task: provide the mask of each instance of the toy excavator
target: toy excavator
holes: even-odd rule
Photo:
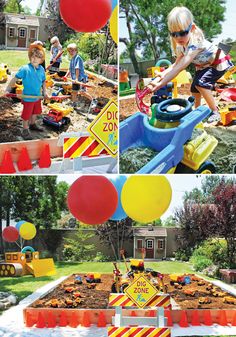
[[[164,283],[162,274],[153,270],[150,268],[145,269],[144,264],[144,254],[142,259],[130,259],[130,269],[129,267],[124,254],[124,250],[120,250],[120,254],[124,261],[126,268],[126,273],[123,275],[118,268],[115,261],[113,264],[115,268],[113,271],[114,277],[114,281],[111,288],[112,293],[120,293],[124,292],[127,287],[129,286],[132,281],[142,275],[149,279],[154,286],[159,290],[165,293],[168,291]]]

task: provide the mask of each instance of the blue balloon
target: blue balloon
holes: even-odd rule
[[[112,6],[112,11],[113,11],[115,7],[116,7],[118,3],[117,0],[111,0]]]
[[[23,220],[20,220],[22,221],[17,222],[15,226],[15,227],[19,232],[21,225],[22,225],[27,221]]]
[[[30,246],[24,246],[26,247],[22,248],[21,252],[24,253],[28,252],[26,251],[35,252],[35,249]]]
[[[112,220],[119,221],[126,218],[127,216],[127,215],[124,210],[121,203],[121,193],[123,186],[127,179],[127,177],[125,176],[120,175],[115,178],[110,178],[109,180],[112,182],[116,189],[118,194],[118,205],[115,212],[111,218],[109,219]]]

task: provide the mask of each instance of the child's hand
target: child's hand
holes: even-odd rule
[[[47,92],[44,92],[43,96],[45,97],[43,98],[47,100],[50,99],[50,97]]]

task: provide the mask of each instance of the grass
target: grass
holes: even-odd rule
[[[8,65],[11,71],[16,71],[22,66],[28,63],[29,62],[28,57],[28,51],[5,50],[1,50],[0,53],[0,64],[3,63],[9,64]],[[69,62],[65,56],[62,58],[63,62],[61,64],[61,68],[68,68]],[[50,57],[50,55],[49,51],[46,51],[46,67],[49,63]]]
[[[20,300],[21,300],[49,282],[50,282],[63,276],[66,276],[75,273],[97,272],[108,273],[112,273],[113,267],[112,262],[101,262],[99,263],[95,262],[73,263],[64,262],[60,262],[56,264],[57,275],[50,277],[43,277],[35,278],[29,275],[23,277],[13,278],[1,278],[1,291],[8,291],[12,292],[18,296]],[[181,262],[163,261],[159,262],[155,262],[145,263],[145,267],[154,268],[152,269],[157,270],[162,273],[191,273],[193,272],[190,264]],[[125,267],[124,263],[120,263],[119,267],[124,273]]]

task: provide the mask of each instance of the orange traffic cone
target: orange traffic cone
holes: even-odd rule
[[[78,316],[76,313],[77,312],[72,312],[72,314],[69,321],[69,325],[70,327],[75,328],[79,325],[79,321]]]
[[[49,144],[46,144],[44,147],[43,151],[41,153],[40,158],[38,162],[38,166],[41,168],[49,168],[51,165],[50,151]]]
[[[32,327],[35,323],[35,321],[33,319],[31,314],[27,312],[26,315],[26,322],[25,323],[26,327]]]
[[[50,310],[47,314],[47,327],[50,328],[55,328],[57,324],[56,322],[56,318],[55,317],[51,311]]]
[[[156,314],[155,310],[150,310],[149,313],[149,317],[155,317],[156,315]]]
[[[62,311],[59,319],[59,325],[60,327],[64,327],[67,326],[68,322],[67,320],[67,316],[65,312],[66,311]]]
[[[18,163],[17,161],[18,170],[20,171],[24,171],[31,170],[32,168],[32,164],[26,147],[23,147],[19,156]]]
[[[199,311],[195,310],[192,312],[191,325],[194,326],[199,326],[201,325],[198,312]]]
[[[232,323],[231,324],[232,326],[236,326],[236,312],[235,312],[232,318]]]
[[[98,316],[98,320],[97,327],[102,327],[100,328],[105,327],[106,327],[107,324],[106,319],[106,318],[103,312],[100,312]]]
[[[187,327],[189,326],[186,312],[184,309],[181,313],[181,315],[179,325],[181,327]]]
[[[6,150],[4,154],[2,162],[0,168],[0,173],[5,174],[11,174],[16,172],[13,162],[10,150]]]
[[[91,325],[90,317],[89,312],[85,311],[83,315],[82,322],[81,326],[82,325],[84,327],[90,327]]]
[[[173,319],[172,321],[171,311],[170,310],[166,310],[165,312],[165,316],[167,319],[167,326],[173,326]]]
[[[45,320],[42,313],[40,312],[39,311],[36,325],[37,328],[44,328],[46,327]]]
[[[218,320],[218,324],[222,326],[226,326],[228,325],[227,318],[225,310],[220,310]]]
[[[205,310],[203,314],[203,321],[204,325],[209,326],[211,326],[213,323],[211,314],[210,310]]]

